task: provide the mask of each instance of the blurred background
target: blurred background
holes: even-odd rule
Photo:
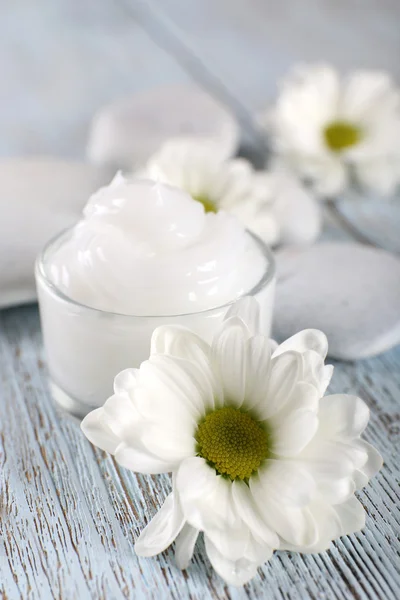
[[[83,158],[90,121],[97,109],[121,96],[162,84],[186,83],[194,80],[231,108],[241,120],[247,143],[252,144],[253,133],[249,123],[251,113],[275,97],[277,82],[294,63],[325,60],[342,69],[363,67],[385,69],[400,81],[400,4],[398,0],[244,0],[93,0],[16,0],[0,4],[0,71],[2,78],[0,93],[0,155],[5,156],[27,154],[54,154],[64,157]]]

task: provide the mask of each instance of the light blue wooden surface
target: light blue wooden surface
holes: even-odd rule
[[[380,449],[386,462],[382,472],[360,496],[368,514],[366,531],[334,543],[331,551],[312,557],[278,552],[245,589],[228,588],[210,568],[201,544],[196,550],[193,566],[183,574],[174,565],[172,549],[155,559],[137,559],[133,550],[134,539],[168,493],[169,478],[137,476],[119,467],[111,457],[93,448],[81,434],[77,421],[56,411],[48,394],[37,308],[32,305],[0,312],[0,599],[16,600],[152,598],[156,599],[301,599],[373,598],[393,600],[399,599],[399,538],[400,348],[379,357],[354,363],[337,363],[331,390],[360,394],[374,411],[366,438]],[[88,124],[94,110],[117,96],[156,84],[197,80],[240,113],[245,125],[251,111],[272,96],[275,79],[296,59],[332,58],[339,66],[358,64],[389,68],[399,78],[399,2],[292,1],[264,2],[260,0],[138,1],[19,0],[10,5],[0,4],[0,69],[3,84],[0,89],[0,154],[53,153],[68,156],[83,156]],[[325,235],[344,238],[348,235],[332,225]],[[361,226],[370,234],[375,230],[368,215]]]

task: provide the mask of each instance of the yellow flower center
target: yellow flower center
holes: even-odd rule
[[[269,451],[269,433],[262,424],[254,419],[247,413],[232,407],[224,407],[214,411],[206,416],[204,420],[199,424],[195,437],[197,442],[197,453],[207,461],[219,474],[227,476],[232,480],[236,479],[245,480],[257,471],[263,461],[267,458]]]
[[[332,151],[338,152],[355,145],[359,142],[362,136],[362,132],[360,128],[348,122],[337,120],[339,121],[334,121],[327,125],[324,130],[324,134],[325,142]]]
[[[199,202],[203,204],[206,213],[207,213],[211,212],[216,213],[218,209],[217,208],[214,201],[210,200],[207,196],[197,195],[199,196],[193,196],[194,199]]]

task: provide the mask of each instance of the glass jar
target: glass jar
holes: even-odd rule
[[[117,373],[129,367],[137,367],[149,357],[151,335],[158,326],[169,324],[183,325],[199,334],[207,341],[211,340],[216,329],[223,319],[229,307],[234,301],[198,312],[177,314],[138,316],[113,313],[93,308],[69,298],[52,282],[50,271],[53,255],[70,235],[71,230],[67,230],[48,243],[36,261],[35,272],[45,350],[52,394],[56,402],[72,414],[81,417],[102,404],[113,392],[113,380]],[[246,294],[258,299],[261,309],[261,325],[263,334],[269,336],[271,327],[275,281],[275,265],[272,253],[260,239],[248,232],[254,239],[265,260],[265,269],[258,284]]]

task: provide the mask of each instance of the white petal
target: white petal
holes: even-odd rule
[[[178,463],[187,458],[195,455],[196,442],[191,432],[179,429],[179,422],[176,428],[148,425],[143,432],[141,436],[141,441],[144,447],[151,453],[158,457],[174,463]]]
[[[342,192],[348,186],[348,170],[341,157],[331,153],[329,149],[321,145],[320,154],[313,157],[302,154],[287,157],[297,172],[304,178],[310,181],[314,193],[322,199],[333,197]],[[320,143],[323,139],[321,135],[321,129],[314,132]]]
[[[140,393],[136,392],[137,404],[141,412],[147,418],[158,422],[162,427],[167,422],[176,423],[181,422],[180,428],[190,429],[190,423],[195,426],[205,413],[214,409],[218,403],[223,401],[223,392],[222,387],[208,360],[196,362],[180,358],[160,355],[153,355],[147,363],[141,366],[142,377],[141,381],[146,389],[142,402],[139,403]]]
[[[323,369],[322,376],[320,377],[320,381],[319,390],[322,396],[325,393],[329,385],[333,375],[334,367],[333,365],[326,365]]]
[[[82,431],[91,442],[102,449],[113,454],[121,441],[127,438],[136,431],[139,417],[131,400],[125,396],[119,396],[113,395],[105,403],[103,407],[96,409],[87,415],[83,420],[81,424]]]
[[[128,442],[132,439],[136,438],[137,431],[142,425],[139,413],[137,411],[134,402],[126,395],[119,396],[117,395],[113,395],[107,400],[103,406],[103,414],[102,419],[120,439]]]
[[[176,497],[171,493],[166,499],[161,508],[141,533],[135,544],[135,550],[137,555],[146,557],[153,556],[162,552],[173,542],[183,527],[185,522],[183,515]]]
[[[175,560],[178,567],[183,570],[187,568],[192,558],[196,541],[199,534],[198,530],[185,523],[185,524],[181,531],[176,539],[175,550]]]
[[[150,418],[159,418],[162,424],[169,414],[172,417],[181,414],[184,419],[184,413],[191,416],[194,424],[203,416],[206,405],[212,402],[213,394],[211,383],[204,374],[199,374],[195,380],[192,375],[197,366],[189,361],[165,355],[152,355],[149,360],[141,364],[140,371],[140,378],[141,384],[146,391],[145,398],[138,406],[140,412]],[[199,382],[201,377],[204,385],[200,387]]]
[[[350,120],[367,123],[384,107],[384,113],[392,112],[393,108],[396,110],[398,106],[398,93],[390,77],[387,73],[376,71],[370,71],[360,70],[353,73],[349,76],[342,94],[342,112],[343,116]]]
[[[193,361],[184,361],[183,367],[189,377],[190,376],[194,384],[199,391],[200,392],[205,412],[213,410],[222,404],[224,392],[220,381],[218,377],[207,358],[203,361],[199,360],[195,362]]]
[[[307,508],[298,508],[287,503],[282,503],[280,499],[274,493],[274,499],[271,499],[270,490],[262,485],[259,478],[252,478],[250,481],[250,488],[259,510],[262,514],[263,518],[267,523],[284,541],[284,547],[288,544],[292,544],[298,546],[309,546],[315,543],[318,539],[318,532],[316,524],[309,509]],[[302,497],[307,498],[307,494]]]
[[[316,488],[314,480],[307,471],[296,462],[272,459],[268,459],[264,463],[258,474],[257,480],[260,484],[257,488],[257,496],[260,501],[264,490],[264,500],[267,504],[269,499],[283,506],[296,507],[300,507],[305,506],[310,503],[315,494]]]
[[[249,530],[245,524],[239,522],[237,526],[233,528],[228,527],[214,528],[208,528],[206,531],[208,537],[218,551],[228,560],[235,561],[243,557],[245,548],[248,542],[250,534]]]
[[[376,449],[372,445],[368,443],[364,440],[357,440],[356,446],[362,449],[366,452],[368,457],[367,460],[360,470],[365,478],[362,484],[360,479],[356,484],[358,489],[365,486],[368,481],[374,476],[375,476],[382,467],[383,463],[382,457]]]
[[[319,408],[320,392],[314,385],[303,381],[300,381],[295,384],[288,400],[282,410],[276,413],[272,419],[279,423],[281,421],[289,417],[296,411],[301,409],[310,411],[317,413]]]
[[[248,229],[249,229],[264,241],[268,246],[274,246],[280,242],[281,230],[280,226],[275,216],[268,207],[265,206],[257,212],[254,218],[253,218],[246,223]]]
[[[232,494],[236,509],[239,516],[246,524],[249,527],[253,534],[257,535],[270,547],[275,549],[279,547],[279,539],[276,533],[270,528],[266,524],[263,520],[261,515],[254,501],[248,485],[240,481],[234,481],[232,484]]]
[[[301,70],[297,69],[287,77],[283,84],[276,106],[269,120],[276,138],[275,144],[278,148],[308,156],[318,155],[323,149],[320,133],[322,125],[332,119],[337,110],[337,102],[340,87],[338,74],[328,67],[313,67]]]
[[[342,535],[342,528],[340,519],[333,507],[327,503],[322,501],[315,501],[310,506],[310,511],[316,525],[317,535],[313,544],[307,546],[295,545],[286,542],[282,542],[282,549],[305,553],[315,553],[324,551],[329,549],[331,542]]]
[[[212,358],[213,364],[218,371],[223,386],[224,394],[224,403],[239,408],[242,404],[244,400],[246,376],[246,343],[249,336],[249,332],[245,324],[237,317],[232,317],[225,321],[221,329],[214,338],[212,346]]]
[[[277,349],[279,345],[274,339],[270,338],[270,342],[272,357],[273,355],[273,354]]]
[[[275,172],[274,176],[276,180],[274,200],[271,207],[271,212],[279,227],[279,240],[281,244],[309,244],[314,242],[321,232],[322,216],[320,204],[314,196],[302,185],[298,179],[282,171]]]
[[[302,379],[314,385],[319,391],[321,396],[324,394],[330,382],[333,372],[333,366],[329,365],[325,366],[323,358],[318,353],[313,350],[308,350],[302,354],[302,361],[303,365],[302,370]]]
[[[321,425],[321,431],[330,439],[334,439],[346,441],[351,440],[360,435],[364,430],[368,424],[370,412],[364,401],[357,397],[345,394],[337,394],[323,397],[320,402],[319,416]]]
[[[282,421],[273,425],[272,432],[272,443],[271,450],[274,454],[285,457],[293,457],[300,453],[311,440],[313,438],[318,427],[318,418],[314,411],[301,409],[293,412]]]
[[[261,565],[269,560],[274,552],[274,548],[269,547],[262,539],[257,536],[253,534],[249,539],[244,552],[244,558],[259,565]]]
[[[210,348],[206,342],[199,336],[183,326],[177,325],[165,325],[157,328],[153,333],[151,341],[151,354],[167,354],[195,362],[204,361],[204,358],[209,356]]]
[[[171,461],[163,460],[162,458],[156,457],[149,452],[129,446],[122,442],[115,451],[115,456],[118,463],[122,466],[134,472],[150,474],[154,474],[167,473],[173,471],[178,467],[179,463]]]
[[[349,535],[361,530],[365,525],[365,511],[362,505],[357,498],[354,496],[342,504],[334,506],[334,508],[340,519],[342,530],[342,535]]]
[[[172,438],[176,435],[180,436],[182,432],[184,437],[193,436],[197,426],[197,421],[188,406],[177,397],[161,386],[159,392],[155,384],[154,389],[148,389],[150,386],[140,387],[135,390],[135,402],[140,412],[142,425],[138,430],[134,432],[134,436],[130,440],[131,445],[136,446],[138,437],[142,438],[143,434],[147,431],[157,429],[163,430],[162,438]],[[146,441],[150,442],[148,436]]]
[[[368,484],[369,480],[369,479],[362,471],[356,470],[353,474],[353,479],[355,486],[355,490],[360,490]]]
[[[270,207],[266,203],[258,207],[251,197],[247,202],[243,201],[230,208],[229,212],[237,217],[240,222],[248,229],[254,233],[264,241],[268,245],[275,245],[280,239],[280,228],[276,218]]]
[[[104,411],[103,407],[91,411],[81,422],[81,429],[90,442],[101,449],[112,454],[113,454],[121,441],[120,439],[112,430],[102,418]]]
[[[292,336],[278,346],[273,355],[275,357],[289,350],[293,350],[300,353],[306,352],[308,350],[313,350],[319,354],[322,358],[326,357],[328,349],[328,342],[325,334],[319,330],[313,329],[306,329],[308,330],[303,330]]]
[[[317,501],[310,506],[310,510],[316,523],[318,532],[318,539],[312,546],[298,551],[315,552],[320,552],[326,550],[330,547],[331,542],[341,536],[342,529],[340,519],[332,506],[325,502]]]
[[[256,575],[258,566],[257,563],[254,563],[245,559],[241,559],[237,561],[231,561],[225,558],[216,548],[209,538],[205,534],[205,544],[208,557],[214,569],[229,585],[240,586],[245,584]]]
[[[215,529],[226,526],[233,526],[237,521],[231,491],[231,483],[217,474],[214,469],[208,466],[205,460],[199,457],[192,457],[183,461],[179,468],[176,479],[176,484],[185,518],[192,526],[200,530],[211,528]]]
[[[194,498],[214,492],[217,484],[217,476],[214,470],[208,466],[205,460],[200,457],[193,457],[184,461],[180,467],[176,480],[177,488],[181,497],[185,497],[190,500]]]
[[[186,458],[195,455],[196,441],[191,431],[186,431],[181,429],[178,423],[176,428],[170,427],[154,426],[150,424],[142,431],[141,440],[143,447],[151,453],[167,461],[180,462]]]
[[[314,191],[323,198],[327,198],[334,197],[343,192],[347,188],[349,181],[349,175],[345,164],[335,157],[322,161],[319,166],[314,172]]]
[[[270,342],[266,337],[259,335],[250,338],[247,342],[246,354],[247,358],[246,367],[245,407],[248,410],[259,405],[264,406],[267,402],[270,373],[271,367],[271,347]]]
[[[368,456],[366,450],[350,444],[322,439],[317,431],[317,434],[310,444],[302,451],[298,458],[306,467],[316,480],[332,478],[335,479],[341,479],[347,477],[353,477],[355,469],[361,468],[367,461]]]
[[[130,398],[132,398],[132,394],[137,384],[138,369],[129,368],[124,370],[117,374],[114,380],[114,394],[121,396],[126,395]]]
[[[395,193],[395,191],[400,182],[400,157],[391,160],[383,158],[366,161],[362,164],[358,164],[356,168],[356,173],[358,180],[362,186],[371,191],[383,196],[389,196]]]
[[[282,408],[287,401],[300,375],[302,362],[301,355],[293,351],[289,351],[272,359],[271,364],[271,373],[269,378],[269,382],[266,402],[263,407],[259,406],[260,414],[262,418],[266,419]]]
[[[339,479],[326,479],[318,482],[318,490],[326,502],[332,505],[343,503],[347,500],[354,494],[356,487],[351,477]]]
[[[282,507],[274,503],[271,510],[271,520],[275,523],[276,531],[286,542],[303,547],[312,546],[318,539],[318,530],[314,519],[310,510],[305,508],[301,509],[285,508],[283,511]]]
[[[254,297],[246,296],[236,301],[228,310],[225,317],[225,321],[231,317],[235,316],[241,319],[246,325],[252,335],[256,335],[261,333],[260,322],[260,307],[258,302]]]

